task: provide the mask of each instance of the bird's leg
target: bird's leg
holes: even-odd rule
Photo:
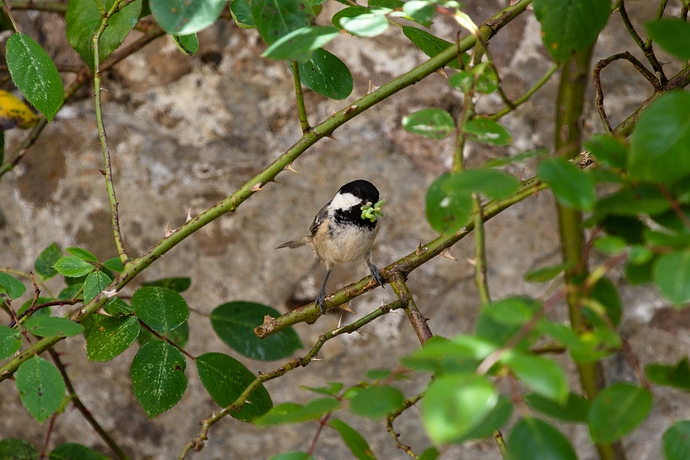
[[[381,287],[385,289],[378,269],[371,261],[371,251],[368,251],[365,256],[365,260],[369,267],[372,276],[375,280]]]
[[[326,295],[325,289],[326,283],[331,272],[331,269],[328,269],[327,273],[320,290],[316,298],[315,302],[319,307],[322,314],[326,314],[325,313],[324,303]]]

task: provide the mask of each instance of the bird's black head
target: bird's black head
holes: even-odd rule
[[[348,193],[361,200],[363,204],[370,202],[373,204],[379,201],[379,192],[375,186],[366,180],[356,180],[342,186],[339,191],[338,194],[344,195]]]
[[[329,204],[328,208],[333,214],[335,221],[342,224],[351,225],[373,229],[376,228],[377,222],[362,218],[362,206],[368,203],[374,204],[379,201],[379,193],[375,186],[366,180],[357,180],[344,185]]]

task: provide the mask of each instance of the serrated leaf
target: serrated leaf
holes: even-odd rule
[[[175,35],[188,35],[202,30],[213,24],[220,15],[226,2],[225,0],[149,0],[150,9],[154,17],[160,26],[168,33]]]
[[[317,93],[334,100],[342,100],[348,97],[351,93],[353,89],[353,79],[351,74],[346,65],[338,58],[326,50],[318,49],[313,51],[309,60],[303,63],[299,61],[298,66],[300,75],[301,83],[308,88]]]
[[[185,35],[174,35],[173,39],[178,49],[184,54],[188,56],[194,56],[198,50],[199,46],[199,42],[196,33]]]
[[[2,439],[0,442],[0,458],[11,460],[37,460],[39,457],[39,452],[29,443],[25,441],[17,439]]]
[[[16,373],[16,385],[22,402],[32,416],[40,423],[44,421],[49,417],[59,408],[65,393],[65,385],[61,375],[56,367],[38,356],[34,356],[20,365]]]
[[[453,45],[452,43],[437,37],[421,29],[408,26],[403,26],[403,34],[410,40],[424,53],[431,58],[434,57],[442,51]],[[448,63],[447,66],[462,71],[463,67],[457,59],[455,59]],[[469,62],[469,56],[464,53],[462,55],[463,63]]]
[[[26,292],[26,288],[23,283],[13,276],[3,272],[0,272],[0,292],[6,292],[10,299],[14,299],[18,298]]]
[[[107,287],[111,283],[111,279],[104,273],[100,271],[93,271],[87,276],[84,285],[83,295],[84,297],[84,303],[88,303]]]
[[[234,20],[240,28],[248,29],[257,27],[251,14],[251,9],[248,0],[233,0],[230,4],[230,10]]]
[[[438,108],[427,108],[407,116],[403,118],[402,123],[405,130],[414,134],[419,134],[434,139],[444,139],[456,129],[455,123],[451,115],[446,110]]]
[[[508,458],[512,460],[578,460],[573,448],[567,438],[560,431],[538,418],[522,418],[513,428],[507,441]]]
[[[187,386],[187,379],[184,373],[186,366],[185,358],[179,350],[165,342],[157,341],[146,344],[139,350],[132,363],[130,374],[132,380],[134,395],[146,412],[149,419],[175,406],[184,394]]]
[[[259,339],[254,332],[254,328],[262,324],[266,315],[273,317],[280,316],[279,312],[270,307],[252,302],[237,301],[223,304],[214,309],[210,317],[212,327],[221,340],[236,351],[250,358],[265,361],[270,361],[284,358],[291,355],[297,348],[302,348],[302,344],[296,332],[290,327],[263,339]]]
[[[590,404],[588,400],[580,396],[573,393],[569,393],[567,402],[562,405],[548,398],[535,394],[526,395],[523,399],[529,406],[549,416],[565,422],[578,423],[586,423],[587,421]]]
[[[33,316],[26,321],[25,326],[27,328],[28,332],[36,336],[45,337],[53,336],[70,337],[80,334],[84,330],[83,326],[66,318],[41,316],[37,317]]]
[[[222,407],[226,407],[233,403],[252,382],[256,379],[255,375],[237,360],[222,353],[207,353],[197,357],[196,362],[198,372],[202,383],[213,399]],[[262,383],[250,396],[239,412],[230,412],[229,415],[239,420],[249,422],[269,411],[273,406],[270,396]]]
[[[67,256],[59,259],[53,266],[53,268],[66,277],[77,278],[86,275],[94,270],[94,266],[79,258],[74,256]]]
[[[71,0],[65,18],[67,25],[66,35],[70,44],[81,56],[89,67],[93,70],[94,64],[93,48],[91,38],[100,26],[103,19],[96,2],[89,0]],[[137,22],[142,9],[142,0],[136,0],[127,4],[110,18],[108,24],[101,37],[99,47],[99,62],[103,61],[116,49],[120,46]],[[107,11],[113,6],[115,0],[106,0],[103,5]]]
[[[397,389],[388,385],[378,386],[361,389],[352,400],[350,406],[350,411],[355,414],[361,416],[374,419],[380,419],[400,408],[405,400],[404,395]]]
[[[49,460],[109,460],[109,458],[83,445],[75,443],[66,443],[58,446],[50,453]]]
[[[686,60],[690,58],[690,24],[685,20],[678,18],[662,18],[658,21],[648,22],[645,25],[651,39],[669,53]]]
[[[46,52],[32,38],[20,33],[16,33],[7,40],[6,49],[6,58],[9,71],[15,84],[29,102],[50,122],[63,104],[63,85],[57,68]]]
[[[567,378],[563,369],[555,362],[539,356],[524,354],[514,350],[510,350],[503,355],[500,361],[511,368],[518,378],[534,392],[548,398],[563,404],[567,401],[568,395],[568,387]]]
[[[131,301],[131,306],[136,312],[139,319],[160,334],[164,334],[178,327],[188,319],[189,315],[189,309],[186,302],[182,296],[171,289],[159,287],[146,286],[137,290],[133,295]]]
[[[0,361],[13,355],[19,350],[21,343],[21,332],[17,329],[13,329],[6,326],[0,326]]]
[[[304,62],[308,61],[311,56],[312,51],[321,47],[337,36],[341,32],[335,27],[329,26],[325,27],[313,26],[309,26],[294,30],[278,39],[265,50],[262,56],[278,60],[284,60],[289,59]]]
[[[340,24],[344,29],[353,34],[364,37],[372,37],[377,36],[385,32],[388,27],[388,19],[382,14],[365,13],[354,17],[349,17],[345,16],[340,18]]]
[[[690,93],[681,91],[666,93],[650,105],[642,114],[630,139],[630,154],[628,158],[628,170],[631,178],[667,184],[672,184],[690,175]]]
[[[666,460],[684,460],[690,457],[690,421],[685,420],[676,422],[667,429],[663,436],[663,448]]]
[[[598,395],[591,405],[588,419],[588,423],[592,439],[596,442],[606,443],[616,441],[632,431],[645,419],[652,406],[652,396],[649,391],[641,387],[627,383],[617,383],[606,388]]]
[[[23,129],[27,129],[36,125],[40,119],[26,104],[7,91],[0,90],[0,132],[17,127]],[[4,154],[0,153],[0,162],[2,162]],[[2,142],[4,149],[4,136]]]
[[[506,128],[505,128],[493,120],[486,118],[475,118],[468,121],[463,128],[464,133],[466,134],[469,141],[484,143],[488,143],[501,146],[510,144],[512,141],[512,137]]]
[[[611,10],[609,0],[580,0],[562,1],[534,0],[534,10],[537,20],[541,23],[543,43],[555,61],[561,62],[571,57],[574,52],[582,50],[595,42],[599,33],[607,23]]]
[[[98,261],[97,257],[93,254],[87,250],[77,247],[69,247],[64,251],[85,261],[97,263]]]
[[[53,243],[45,248],[39,255],[34,265],[35,270],[42,280],[46,280],[52,278],[59,273],[52,267],[62,256],[61,252],[55,243]]]
[[[340,407],[340,403],[334,398],[321,398],[310,401],[306,406],[290,403],[285,403],[274,407],[263,416],[253,420],[253,423],[259,426],[265,426],[281,424],[296,423],[317,419],[329,412],[336,410]]]
[[[374,457],[368,444],[364,438],[359,433],[344,422],[338,419],[334,419],[329,422],[329,425],[339,433],[345,443],[352,453],[354,457],[360,460],[376,460],[376,457]]]
[[[655,262],[653,272],[654,280],[663,296],[678,306],[690,301],[690,249],[685,251],[673,252],[661,255]]]
[[[117,257],[109,259],[102,263],[102,265],[107,268],[118,273],[123,271],[123,266],[121,260]]]
[[[173,277],[169,278],[165,278],[157,280],[144,282],[141,283],[142,286],[149,286],[160,287],[170,289],[179,293],[186,291],[191,285],[191,278],[187,277]]]
[[[497,90],[499,82],[496,72],[490,67],[483,63],[469,71],[460,71],[451,76],[449,80],[449,85],[453,88],[466,93],[470,90],[475,79],[474,88],[475,93],[489,94]]]
[[[188,322],[186,321],[178,327],[165,334],[165,338],[172,343],[177,345],[181,348],[185,347],[189,338],[189,329]],[[160,339],[147,329],[142,328],[137,339],[140,346],[144,345],[146,343]]]
[[[272,44],[280,38],[294,30],[309,26],[314,18],[313,11],[307,0],[283,0],[279,1],[271,0],[252,0],[250,4],[252,15],[258,31],[261,36],[268,45]]]
[[[89,360],[103,362],[114,358],[122,353],[136,340],[140,330],[140,326],[138,320],[134,317],[105,317],[102,315],[94,315],[93,318],[97,318],[96,323],[89,333],[87,339],[87,355]]]
[[[521,325],[529,322],[532,318],[541,308],[541,303],[535,300],[525,297],[509,297],[486,304],[481,307],[482,312],[489,315],[495,320],[501,323],[511,325]]]
[[[554,157],[541,162],[538,169],[539,174],[542,180],[550,186],[558,202],[566,206],[576,209],[591,210],[595,204],[596,198],[594,187],[591,177],[563,158],[559,157]]]

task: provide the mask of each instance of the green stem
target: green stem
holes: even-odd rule
[[[2,0],[3,9],[4,9],[11,22],[15,32],[19,33],[19,29],[18,28],[11,12],[11,10],[7,0]]]
[[[140,257],[124,266],[124,270],[111,283],[105,291],[118,291],[128,284],[138,274],[186,238],[204,226],[227,213],[235,211],[237,207],[258,191],[261,186],[271,181],[288,165],[319,140],[327,136],[354,117],[401,90],[418,82],[457,57],[458,49],[463,52],[472,47],[477,40],[471,34],[426,62],[368,94],[313,128],[311,132],[304,135],[291,147],[264,170],[240,188],[233,194],[184,224],[162,240]],[[524,11],[532,0],[522,0],[515,5],[507,7],[480,26],[480,33],[486,40]],[[19,366],[34,355],[24,352],[0,368],[0,381],[11,377]],[[107,299],[105,292],[101,292],[81,309],[81,316],[73,319],[80,321],[94,313]],[[34,345],[37,352],[41,353],[62,339],[59,335],[42,339]],[[303,317],[302,322],[309,318],[316,319],[317,306],[313,311]],[[370,289],[378,285],[374,282]],[[531,190],[526,195],[533,194]]]
[[[500,430],[496,430],[495,432],[494,430],[493,436],[497,444],[503,458],[503,459],[507,459],[508,457],[507,450],[507,446]]]
[[[490,297],[488,289],[485,244],[484,219],[482,212],[480,197],[474,194],[473,199],[474,228],[475,236],[475,261],[476,281],[478,288],[480,297],[482,304],[486,304],[490,302]]]
[[[407,302],[407,305],[404,309],[412,326],[416,333],[421,344],[424,345],[433,335],[426,321],[421,313],[418,309],[411,293],[408,288],[402,275],[397,274],[390,283],[390,284],[394,291],[401,301]]]
[[[554,64],[544,76],[529,90],[520,98],[512,103],[512,107],[507,107],[503,109],[495,114],[490,116],[491,119],[496,120],[511,112],[518,107],[530,99],[532,95],[542,87],[550,78],[560,66],[559,64]]]
[[[290,63],[292,71],[294,81],[296,98],[297,99],[299,119],[303,135],[309,132],[311,128],[308,121],[305,105],[303,92],[301,82],[298,62],[290,60]]]

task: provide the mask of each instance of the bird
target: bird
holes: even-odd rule
[[[327,273],[315,302],[319,306],[321,313],[325,314],[324,303],[326,295],[325,286],[334,265],[364,259],[375,281],[383,288],[383,283],[378,269],[372,262],[372,247],[379,228],[380,205],[386,200],[379,201],[379,190],[369,181],[359,179],[348,183],[342,186],[331,201],[321,208],[309,228],[311,234],[282,244],[275,249],[286,248],[296,248],[307,245],[311,247],[320,261],[324,263]],[[371,213],[372,205],[376,205],[375,211]]]

